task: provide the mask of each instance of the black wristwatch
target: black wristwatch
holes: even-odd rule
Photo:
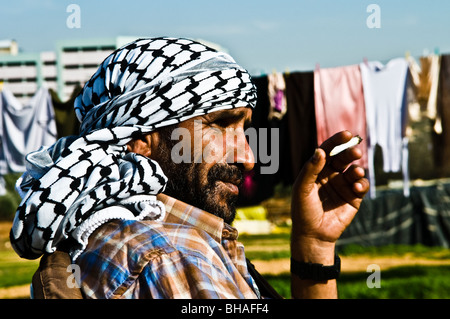
[[[339,277],[341,266],[341,262],[339,256],[335,255],[334,265],[330,266],[325,266],[322,264],[306,262],[301,262],[294,260],[296,259],[291,258],[291,273],[296,275],[302,279],[308,279],[316,281],[326,281],[331,279],[335,279]]]

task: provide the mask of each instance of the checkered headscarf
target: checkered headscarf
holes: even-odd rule
[[[16,213],[10,236],[13,247],[20,256],[27,258],[37,258],[45,252],[52,253],[66,240],[70,241],[72,259],[76,259],[86,245],[88,236],[100,225],[111,219],[122,219],[163,218],[164,207],[156,198],[157,194],[163,191],[167,180],[158,163],[146,157],[126,151],[126,145],[132,139],[161,127],[181,122],[190,118],[220,110],[241,107],[254,107],[256,100],[256,91],[247,72],[227,54],[218,52],[200,43],[185,39],[171,38],[138,39],[115,51],[102,63],[97,71],[86,84],[75,102],[75,111],[81,123],[79,136],[62,138],[49,148],[43,148],[27,156],[28,166],[27,172],[22,176],[18,190],[24,198]]]

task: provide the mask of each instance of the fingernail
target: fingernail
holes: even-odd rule
[[[318,148],[315,151],[313,156],[311,160],[313,162],[311,163],[317,164],[319,162],[321,155],[320,157],[320,152]]]

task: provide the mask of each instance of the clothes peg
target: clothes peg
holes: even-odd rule
[[[285,68],[285,75],[288,76],[289,76],[290,72],[289,68]]]
[[[365,56],[363,59],[364,64],[368,67],[369,65],[368,64],[368,60]]]

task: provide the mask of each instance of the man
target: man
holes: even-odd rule
[[[29,170],[24,174],[20,188],[24,197],[17,211],[11,234],[12,245],[18,254],[27,258],[36,258],[44,254],[55,257],[55,252],[66,251],[81,270],[81,291],[86,298],[250,298],[267,297],[246,262],[243,247],[237,240],[237,231],[229,225],[234,219],[236,201],[243,172],[253,168],[254,158],[244,133],[249,124],[256,99],[255,90],[248,74],[229,56],[187,39],[155,38],[138,40],[114,52],[101,65],[76,100],[75,109],[81,122],[80,136],[63,138],[50,148],[44,148],[28,156]],[[348,141],[353,135],[349,132],[341,132],[327,140],[306,164],[294,185],[292,203],[292,297],[336,297],[335,242],[351,221],[369,187],[362,168],[349,164],[361,156],[359,149],[352,148],[332,158],[326,156],[335,145]],[[173,140],[173,136],[182,136],[181,141]]]

